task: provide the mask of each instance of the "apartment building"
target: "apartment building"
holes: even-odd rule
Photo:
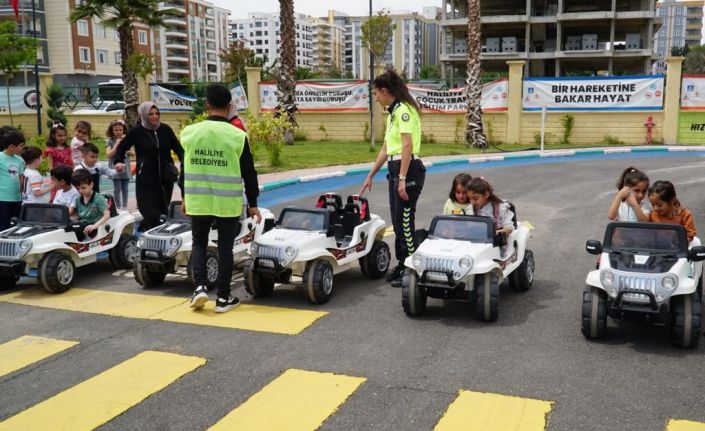
[[[46,20],[44,0],[35,0],[35,22],[32,21],[32,7],[31,0],[19,0],[19,12],[17,24],[17,32],[22,35],[30,37],[36,37],[38,41],[38,49],[37,56],[39,72],[42,73],[49,72],[50,65],[48,55],[47,37],[46,28]],[[28,64],[20,67],[20,72],[11,80],[11,84],[22,85],[33,85],[34,81],[34,64]],[[14,10],[11,6],[10,0],[0,0],[0,20],[11,20],[15,23],[15,14]]]
[[[526,60],[525,74],[529,76],[565,76],[575,74],[649,74],[657,57],[653,43],[655,33],[660,25],[660,18],[656,15],[655,0],[495,0],[481,3],[482,67],[484,71],[507,71],[506,60]],[[460,82],[464,79],[467,45],[467,0],[443,0],[443,11],[441,25],[441,63],[443,76],[451,80]]]
[[[232,40],[245,40],[249,49],[253,50],[258,58],[266,58],[265,67],[271,67],[279,57],[280,39],[280,24],[279,13],[250,13],[246,19],[238,19],[230,21],[230,32]],[[310,18],[302,14],[295,14],[296,50],[296,66],[310,68],[314,66],[313,50],[314,40],[314,29]]]
[[[656,4],[657,15],[662,21],[661,29],[656,33],[654,44],[658,54],[658,60],[655,64],[654,69],[655,73],[665,73],[665,58],[670,55],[672,47],[694,46],[701,45],[703,25],[703,8],[705,4],[705,0],[693,0],[685,1],[665,0]]]
[[[329,12],[328,18],[310,18],[309,22],[311,26],[313,35],[312,54],[312,69],[317,70],[324,71],[332,67],[344,72],[345,26],[340,24],[340,20],[336,20],[333,10]]]

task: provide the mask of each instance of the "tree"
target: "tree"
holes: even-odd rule
[[[53,83],[45,89],[47,102],[49,106],[47,112],[47,125],[50,129],[55,123],[67,124],[67,120],[63,110],[61,108],[65,98],[64,88],[59,83]]]
[[[162,26],[165,18],[180,16],[180,12],[174,9],[159,9],[160,0],[84,0],[71,11],[69,18],[72,23],[82,19],[89,19],[96,18],[102,20],[102,24],[117,31],[119,41],[121,58],[127,60],[121,62],[121,73],[124,87],[123,94],[125,105],[126,121],[130,127],[136,123],[138,119],[137,109],[139,102],[138,84],[135,71],[128,66],[128,62],[135,50],[133,36],[134,23],[138,22],[153,27]]]
[[[467,42],[468,44],[466,64],[467,71],[466,88],[466,94],[468,102],[466,117],[467,122],[466,135],[466,141],[468,144],[478,148],[487,148],[488,144],[483,128],[481,107],[482,91],[481,68],[481,33],[480,10],[480,0],[467,0],[468,18]]]
[[[287,120],[293,127],[297,126],[295,114],[298,110],[295,97],[296,95],[296,40],[294,13],[294,0],[279,0],[280,8],[280,41],[279,71],[277,79],[278,101],[278,111],[279,115],[284,115]],[[294,141],[292,127],[285,132],[284,140],[288,145],[292,145]]]
[[[681,56],[686,57],[689,52],[690,48],[687,44],[681,47],[675,45],[671,47],[671,56]]]
[[[684,73],[695,74],[705,74],[705,45],[701,45],[692,47],[685,57],[684,66]]]
[[[389,43],[391,39],[396,26],[393,24],[391,19],[385,11],[379,11],[377,15],[369,19],[361,25],[362,35],[362,42],[372,54],[373,64],[377,67],[382,66],[382,62]]]
[[[436,65],[429,65],[425,64],[427,65],[422,65],[419,74],[419,79],[437,80],[441,78],[440,68]]]
[[[295,74],[296,76],[296,80],[302,80],[315,79],[319,78],[319,74],[315,71],[309,68],[305,67],[297,67],[296,70]]]
[[[230,43],[227,49],[222,49],[220,55],[221,61],[226,65],[225,80],[228,82],[238,82],[242,84],[242,77],[245,73],[245,67],[264,67],[267,61],[267,57],[255,57],[255,51],[248,48],[243,40],[237,40]]]
[[[37,43],[34,38],[20,35],[16,32],[16,23],[12,21],[5,21],[0,24],[0,71],[3,75],[5,80],[7,99],[11,125],[14,126],[14,122],[12,113],[10,95],[10,81],[19,70],[19,67],[24,64],[32,64],[36,61],[37,51]],[[39,104],[39,95],[36,96]]]
[[[138,75],[143,79],[146,79],[148,75],[152,74],[156,67],[156,57],[137,52],[133,52],[127,59],[126,62],[128,69]]]

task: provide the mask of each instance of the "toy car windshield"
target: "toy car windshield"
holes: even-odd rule
[[[21,212],[20,221],[22,224],[64,226],[69,222],[68,213],[66,207],[58,205],[24,205]]]
[[[325,210],[305,210],[301,209],[287,208],[282,213],[278,224],[280,228],[313,231],[326,231],[328,228],[328,223],[329,213]]]
[[[493,242],[493,230],[492,221],[483,217],[453,216],[447,217],[436,217],[432,223],[429,235],[435,238],[450,239],[475,242]]]
[[[632,251],[666,253],[673,254],[682,253],[687,251],[687,242],[683,228],[680,226],[660,224],[649,224],[632,223],[628,224],[611,226],[606,233],[605,244],[607,249],[614,251]]]

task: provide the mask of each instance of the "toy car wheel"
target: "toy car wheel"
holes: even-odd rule
[[[369,253],[361,259],[361,265],[363,274],[368,278],[373,279],[378,279],[383,277],[387,272],[389,267],[391,255],[388,245],[383,241],[375,240]]]
[[[535,268],[535,264],[532,250],[527,249],[525,252],[524,258],[520,265],[516,269],[509,277],[510,287],[516,291],[527,291],[532,287],[534,278]]]
[[[676,346],[685,348],[694,347],[698,345],[701,335],[701,298],[696,292],[688,295],[679,295],[671,298],[670,309],[670,333],[671,343]]]
[[[19,279],[19,277],[13,276],[0,276],[0,290],[10,290],[15,288],[16,287],[16,283]]]
[[[496,273],[493,272],[485,274],[478,274],[475,278],[475,290],[477,295],[476,312],[479,319],[484,321],[491,322],[496,321],[498,317],[499,289],[499,279]]]
[[[75,272],[75,267],[73,261],[67,256],[59,252],[54,252],[47,255],[40,261],[39,268],[39,280],[41,285],[44,290],[50,293],[62,293],[68,291],[72,283]]]
[[[134,235],[128,234],[122,234],[120,237],[116,246],[109,251],[110,263],[117,269],[132,269],[139,253],[137,245],[137,239]]]
[[[324,260],[317,259],[312,262],[305,274],[304,280],[306,280],[308,297],[310,302],[316,304],[320,304],[328,302],[332,293],[333,285],[333,270],[331,264]]]
[[[416,272],[408,268],[404,272],[402,280],[402,305],[405,313],[409,316],[419,316],[424,314],[426,310],[427,299],[427,295],[424,288],[418,285],[418,280]]]
[[[606,335],[607,321],[607,294],[602,290],[593,286],[587,286],[583,292],[581,327],[581,332],[586,338],[597,339]]]
[[[163,284],[166,274],[162,272],[148,270],[146,266],[142,265],[142,263],[137,261],[133,270],[134,276],[137,282],[142,286],[146,288],[152,287],[156,287]]]
[[[206,285],[209,290],[215,289],[217,281],[219,266],[218,256],[217,253],[209,249],[206,252]],[[187,274],[188,280],[192,283],[194,283],[192,262],[192,258],[190,256],[187,266]]]
[[[258,272],[253,269],[254,262],[249,262],[243,269],[244,284],[246,291],[254,297],[266,297],[272,294],[274,286],[274,281],[263,276]]]

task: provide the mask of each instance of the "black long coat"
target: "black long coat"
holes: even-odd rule
[[[171,200],[174,183],[163,180],[162,172],[164,172],[165,165],[172,160],[171,151],[173,151],[183,163],[184,151],[173,130],[163,122],[156,131],[149,130],[138,124],[130,129],[112,160],[124,160],[125,153],[135,147],[137,169],[136,182],[136,190],[137,204],[143,219],[141,223],[141,230],[146,231],[158,225],[161,214],[167,214],[168,207]]]

